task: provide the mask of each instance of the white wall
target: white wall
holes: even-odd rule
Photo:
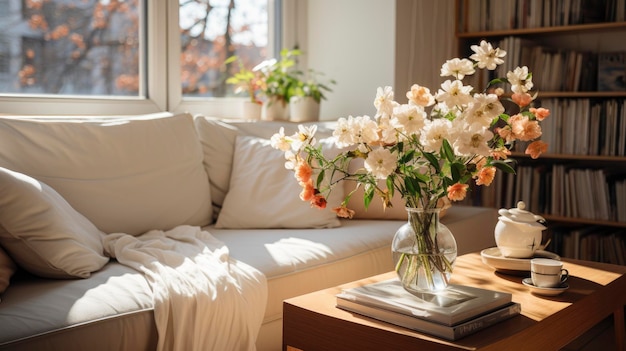
[[[308,67],[323,72],[325,76],[336,80],[337,84],[333,86],[333,92],[327,94],[327,100],[322,101],[321,112],[321,120],[332,120],[350,115],[374,115],[376,111],[373,105],[377,87],[394,84],[395,48],[395,0],[308,0],[306,4],[307,19],[306,32],[299,42],[304,51]]]

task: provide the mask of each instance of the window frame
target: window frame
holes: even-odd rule
[[[180,83],[180,57],[179,6],[178,1],[166,0],[144,0],[144,24],[139,28],[140,36],[147,39],[146,45],[142,48],[143,58],[140,62],[141,69],[145,68],[145,76],[140,90],[145,95],[136,97],[60,96],[5,94],[0,95],[0,115],[53,115],[57,116],[72,115],[129,115],[154,113],[167,111],[175,113],[182,112],[200,113],[222,118],[237,118],[240,114],[240,104],[246,98],[183,98]],[[292,6],[292,1],[268,0],[269,24],[269,43],[268,52],[277,52],[280,44],[273,46],[278,39],[284,40],[284,33],[289,32],[286,25],[282,24],[282,33],[276,33],[274,24],[278,14],[282,13],[281,22],[285,17],[285,8]]]

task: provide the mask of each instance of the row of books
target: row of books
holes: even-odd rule
[[[467,0],[467,23],[460,28],[467,28],[467,32],[491,31],[530,28],[573,25],[590,23],[611,22],[618,22],[626,20],[626,2],[622,0]]]
[[[558,154],[590,155],[611,156],[626,156],[626,101],[614,99],[601,100],[579,99],[541,99],[538,104],[551,110],[550,117],[542,121],[542,140],[548,143],[548,152]]]
[[[626,91],[626,53],[621,51],[596,53],[592,52],[575,50],[556,50],[550,47],[546,47],[532,41],[518,37],[506,37],[495,44],[507,52],[507,59],[504,64],[499,66],[492,74],[483,79],[492,79],[498,77],[506,77],[506,73],[513,70],[518,66],[525,65],[533,72],[533,82],[536,89],[543,91],[569,91],[573,92],[586,91]]]
[[[541,213],[574,218],[608,221],[626,222],[626,171],[617,169],[600,169],[578,168],[562,164],[558,164],[550,166],[531,166],[521,165],[516,168],[517,175],[506,174],[502,172],[497,173],[492,186],[481,188],[481,200],[484,206],[489,206],[497,208],[512,208],[520,200],[526,202],[528,210],[535,213]]]
[[[449,340],[456,340],[507,319],[520,314],[521,310],[520,304],[512,301],[512,295],[508,293],[466,286],[456,285],[449,286],[446,290],[434,293],[411,294],[403,288],[398,278],[392,279],[344,290],[336,296],[336,306],[345,310],[413,330],[429,334]]]
[[[622,265],[626,265],[626,229],[594,226],[573,227],[559,227],[551,228],[551,239],[549,250],[558,254],[563,257]]]

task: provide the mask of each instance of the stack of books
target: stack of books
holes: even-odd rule
[[[336,304],[338,308],[413,330],[429,334],[449,340],[456,340],[504,320],[520,314],[521,310],[521,305],[512,301],[512,294],[460,285],[451,285],[445,290],[435,293],[412,294],[404,289],[398,279],[394,278],[380,282],[344,290],[336,296]]]

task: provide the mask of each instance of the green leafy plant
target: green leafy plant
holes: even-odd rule
[[[276,59],[266,60],[255,68],[261,73],[264,83],[260,91],[268,98],[274,98],[278,101],[284,104],[288,103],[300,81],[297,77],[298,73],[295,69],[296,62],[295,58],[301,54],[301,51],[296,49],[293,50],[283,49],[280,54],[280,59]]]
[[[250,102],[261,104],[258,95],[261,91],[264,84],[264,78],[261,72],[253,69],[251,70],[245,67],[245,66],[239,56],[230,56],[225,62],[225,66],[237,62],[239,70],[226,80],[226,83],[237,85],[234,93],[246,92],[250,98]]]
[[[326,99],[325,92],[332,92],[332,89],[330,87],[331,84],[336,84],[336,81],[331,79],[327,83],[323,83],[321,78],[323,75],[323,73],[313,70],[309,70],[308,76],[304,79],[299,81],[294,90],[293,96],[308,97],[312,97],[316,102],[320,103],[322,99]]]

